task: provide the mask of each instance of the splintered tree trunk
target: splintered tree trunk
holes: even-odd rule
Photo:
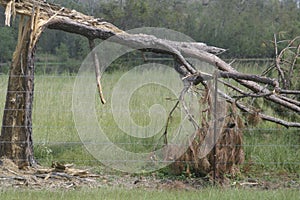
[[[25,23],[20,22],[18,43],[14,53],[12,63],[10,69],[5,108],[3,116],[2,127],[0,139],[0,157],[3,156],[13,160],[19,167],[26,166],[31,166],[35,164],[33,153],[32,130],[32,110],[34,86],[34,44],[32,47],[31,28],[31,21],[29,20]]]

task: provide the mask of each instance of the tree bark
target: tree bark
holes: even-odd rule
[[[40,10],[39,6],[33,5],[31,8],[31,15],[21,15],[19,25],[17,46],[13,55],[12,63],[10,68],[8,84],[5,107],[3,115],[2,126],[0,138],[0,157],[5,157],[11,159],[20,167],[36,165],[33,152],[32,127],[32,114],[34,90],[34,60],[36,44],[44,28],[40,22]],[[0,1],[0,3],[6,5],[6,24],[11,21],[7,18],[12,16],[10,13],[15,14],[15,6],[18,4],[13,1],[6,1],[4,2]]]
[[[30,48],[30,39],[31,35],[30,26],[30,20],[28,20],[24,26],[20,26],[19,35],[20,37],[15,51],[10,69],[5,108],[3,116],[1,136],[0,141],[1,141],[0,150],[0,156],[4,156],[15,161],[19,166],[34,165],[32,135],[32,109],[34,86],[34,49]]]

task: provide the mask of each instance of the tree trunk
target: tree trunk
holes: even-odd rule
[[[33,155],[32,128],[32,110],[34,86],[34,49],[31,42],[31,20],[29,20],[25,23],[20,22],[18,43],[15,51],[10,69],[5,108],[3,116],[2,127],[0,139],[0,157],[3,156],[13,160],[19,167],[26,166],[31,166],[35,164],[35,161]]]

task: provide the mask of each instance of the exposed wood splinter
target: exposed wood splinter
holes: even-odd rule
[[[105,104],[106,102],[105,98],[104,97],[102,88],[101,83],[101,75],[100,68],[99,59],[95,51],[92,50],[95,48],[95,44],[94,40],[91,40],[90,38],[89,43],[90,49],[92,54],[94,66],[95,67],[95,71],[97,86],[100,98],[102,104]]]

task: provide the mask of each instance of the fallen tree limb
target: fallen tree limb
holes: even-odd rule
[[[300,123],[296,122],[290,122],[267,115],[266,114],[258,113],[258,115],[261,119],[272,122],[278,124],[279,124],[287,128],[291,127],[295,127],[300,128]],[[239,109],[248,113],[253,114],[254,111],[249,108],[241,103],[238,102],[234,99],[228,95],[222,92],[218,91],[219,94],[229,102],[235,104]]]
[[[184,53],[183,51],[183,55],[187,55],[189,56],[208,63],[214,66],[216,66],[219,70],[228,72],[233,73],[238,73],[238,71],[237,71],[224,61],[215,55],[202,51],[198,51],[198,52],[188,49],[187,51],[186,48]],[[256,93],[270,93],[270,91],[262,86],[255,82],[236,78],[233,78],[235,81],[249,89]],[[283,106],[298,113],[300,113],[300,107],[287,101],[280,98],[278,94],[274,93],[275,94],[267,97],[266,98],[266,99],[275,103]]]
[[[286,96],[280,95],[287,91],[280,89],[277,81],[269,78],[253,75],[241,74],[224,61],[214,54],[224,53],[224,49],[207,45],[203,43],[191,42],[180,42],[161,39],[154,36],[142,34],[130,34],[103,20],[82,14],[82,13],[40,0],[32,1],[20,0],[16,2],[7,0],[0,0],[0,4],[6,7],[7,26],[10,22],[10,16],[17,14],[31,17],[35,15],[35,24],[34,29],[36,33],[40,33],[45,28],[56,29],[78,34],[87,38],[91,41],[97,38],[105,40],[110,38],[110,41],[118,43],[135,49],[139,49],[143,51],[149,51],[166,54],[173,55],[176,60],[181,66],[175,69],[184,77],[183,79],[194,84],[203,83],[209,76],[198,70],[187,61],[188,56],[208,63],[220,70],[219,74],[223,78],[230,78],[267,100],[283,106],[300,114],[300,106],[292,99]],[[267,88],[260,85],[259,83],[267,84],[274,88],[272,92]],[[33,14],[34,8],[37,8],[38,14]],[[276,123],[282,124],[280,121],[272,120]],[[98,81],[99,76],[96,76]],[[285,123],[285,126],[290,125]],[[38,37],[33,40],[36,41]]]
[[[247,93],[242,90],[239,88],[224,81],[220,80],[219,80],[221,83],[230,88],[236,91],[241,94],[243,95],[241,96],[232,96],[233,98],[238,99],[244,98],[247,97],[259,98],[269,96],[273,94],[273,92],[260,94],[258,93]]]
[[[298,90],[285,90],[281,89],[280,88],[279,93],[284,94],[289,94],[300,95],[300,91]]]
[[[244,80],[248,80],[259,83],[267,84],[274,87],[275,88],[279,88],[279,84],[277,80],[266,77],[264,77],[257,75],[238,73],[222,72],[223,71],[219,72],[219,77],[226,78],[239,79]]]

